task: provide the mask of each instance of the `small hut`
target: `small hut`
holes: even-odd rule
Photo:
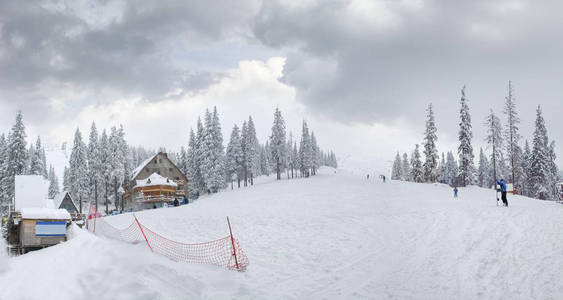
[[[49,183],[42,176],[34,175],[19,175],[15,177],[15,189],[14,206],[15,210],[10,214],[8,236],[8,242],[15,253],[24,253],[30,250],[39,249],[59,243],[66,240],[66,230],[72,219],[70,213],[65,209],[60,209],[55,207],[52,199],[48,199],[48,187]]]

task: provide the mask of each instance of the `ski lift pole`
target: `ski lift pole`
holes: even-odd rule
[[[230,233],[231,241],[233,250],[233,254],[235,259],[235,265],[238,271],[239,270],[240,272],[239,264],[238,266],[238,261],[236,253],[236,249],[232,232],[231,226],[228,215],[227,217],[227,221]]]

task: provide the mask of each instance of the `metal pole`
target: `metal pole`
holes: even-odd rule
[[[231,241],[233,250],[233,254],[235,259],[235,263],[237,270],[241,270],[239,268],[238,261],[236,253],[236,249],[232,232],[231,226],[228,215],[227,217],[227,220],[230,233]]]

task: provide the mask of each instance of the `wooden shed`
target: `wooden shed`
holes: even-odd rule
[[[17,212],[13,212],[10,219],[9,227],[10,227],[8,240],[10,245],[16,248],[19,254],[23,254],[29,251],[43,248],[63,242],[67,240],[67,228],[71,222],[71,215],[64,209],[36,208],[24,208]]]
[[[8,223],[8,244],[14,253],[21,254],[31,250],[39,249],[66,241],[67,237],[66,230],[72,219],[70,213],[65,209],[57,208],[63,203],[65,199],[64,195],[60,197],[61,202],[55,205],[53,200],[48,198],[48,188],[49,182],[39,175],[17,175],[15,178],[15,184],[14,211],[10,212]]]

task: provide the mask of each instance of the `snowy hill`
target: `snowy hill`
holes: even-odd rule
[[[230,216],[234,231],[251,262],[245,274],[210,266],[177,263],[153,254],[142,244],[132,245],[94,236],[77,228],[73,229],[74,238],[66,243],[11,259],[0,258],[0,266],[7,265],[0,273],[0,299],[42,298],[73,299],[184,299],[188,298],[227,299],[238,298],[265,299],[348,299],[352,298],[447,299],[492,298],[496,299],[563,298],[563,284],[560,280],[563,268],[563,240],[560,235],[563,224],[563,205],[521,197],[509,197],[510,208],[496,207],[493,191],[472,187],[459,189],[459,199],[453,199],[451,190],[448,186],[389,181],[384,184],[379,181],[368,180],[362,175],[323,169],[317,177],[274,182],[273,177],[263,178],[253,188],[229,190],[210,196],[184,207],[151,210],[137,213],[139,220],[149,228],[172,239],[191,243],[211,240],[227,235],[225,216]],[[132,214],[109,217],[109,221],[117,226],[131,223]]]

